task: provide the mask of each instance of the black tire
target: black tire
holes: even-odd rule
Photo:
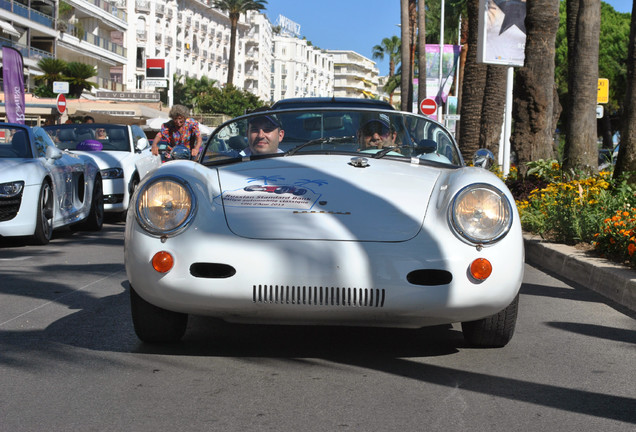
[[[39,196],[38,203],[36,226],[32,239],[34,244],[43,245],[48,244],[52,237],[53,201],[53,192],[50,184],[45,180],[42,185]]]
[[[90,212],[87,218],[81,224],[81,228],[89,231],[100,231],[102,228],[104,220],[104,207],[103,190],[101,177],[96,177],[93,189],[93,191]]]
[[[512,338],[514,333],[517,318],[519,295],[517,295],[510,305],[498,313],[488,317],[479,320],[461,323],[464,337],[467,342],[474,346],[481,347],[497,348],[505,346]]]
[[[139,339],[144,342],[151,343],[174,343],[180,341],[186,330],[188,318],[187,314],[167,310],[151,304],[139,296],[131,285],[130,290],[131,313],[135,331]]]

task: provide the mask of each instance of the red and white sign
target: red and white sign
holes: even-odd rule
[[[434,99],[428,98],[423,100],[420,104],[420,111],[425,115],[432,115],[436,113],[437,109],[437,105]]]
[[[62,114],[66,111],[67,105],[66,97],[62,93],[58,94],[56,103],[57,109],[60,114]]]
[[[167,78],[166,69],[166,58],[147,58],[146,61],[146,78]]]

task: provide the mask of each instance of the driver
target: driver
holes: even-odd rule
[[[394,127],[390,123],[389,121],[382,118],[370,120],[363,124],[361,128],[358,131],[358,140],[361,151],[372,149],[381,149],[385,147],[395,147],[396,143],[397,133]]]
[[[252,118],[248,120],[248,129],[247,133],[248,139],[248,147],[241,152],[241,156],[259,155],[277,153],[283,153],[278,147],[284,136],[284,131],[281,124],[275,116],[271,115],[263,115]]]

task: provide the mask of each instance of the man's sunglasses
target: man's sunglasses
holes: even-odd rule
[[[368,136],[372,136],[377,134],[381,137],[386,138],[390,133],[390,129],[386,126],[376,122],[363,126],[362,131],[363,135]]]
[[[250,125],[249,128],[251,133],[256,133],[260,131],[258,130],[261,130],[265,133],[270,133],[277,129],[277,127],[270,125],[259,126],[255,125]]]

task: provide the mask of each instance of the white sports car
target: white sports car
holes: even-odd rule
[[[115,213],[123,213],[127,210],[130,198],[141,179],[153,169],[161,165],[161,157],[152,155],[148,139],[142,129],[136,125],[120,125],[100,123],[89,123],[87,124],[70,124],[54,125],[44,127],[59,148],[90,156],[96,161],[100,168],[104,189],[104,207],[106,212]]]
[[[439,124],[420,115],[387,110],[343,108],[282,109],[243,115],[216,128],[198,161],[175,161],[164,164],[141,183],[129,209],[125,237],[125,263],[130,286],[132,316],[137,337],[146,342],[177,341],[184,335],[188,314],[211,316],[238,323],[404,327],[411,328],[460,322],[466,339],[476,346],[504,346],[513,335],[524,262],[522,233],[514,201],[504,182],[486,169],[466,166],[452,136]]]
[[[30,127],[16,124],[0,123],[0,236],[30,236],[36,244],[45,244],[50,241],[53,229],[69,225],[73,225],[90,230],[101,230],[103,221],[103,205],[102,182],[98,166],[90,157],[77,155],[62,151],[56,147],[46,132],[40,127]]]

